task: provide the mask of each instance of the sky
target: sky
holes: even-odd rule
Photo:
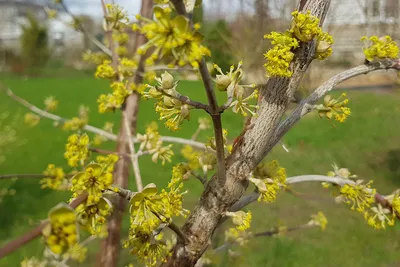
[[[100,0],[64,0],[67,5],[74,14],[86,14],[98,17],[102,16],[102,9],[100,4]],[[116,4],[117,4],[125,8],[132,19],[136,13],[138,13],[140,9],[140,5],[141,1],[139,0],[114,0]],[[203,0],[206,6],[208,1],[209,2],[212,0]],[[105,0],[109,3],[110,1]]]

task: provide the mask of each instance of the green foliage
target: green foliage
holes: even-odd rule
[[[235,60],[229,47],[229,41],[232,35],[228,25],[226,21],[222,20],[217,21],[209,24],[204,25],[205,31],[205,44],[211,52],[211,58],[212,62],[220,66],[224,70],[229,70],[229,68],[235,61]]]
[[[48,60],[50,55],[48,44],[48,29],[44,26],[40,25],[39,21],[32,15],[28,15],[28,25],[21,25],[22,33],[20,40],[22,52],[22,58],[25,65],[30,69],[35,68],[39,68],[44,66]]]

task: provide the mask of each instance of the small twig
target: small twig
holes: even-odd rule
[[[172,223],[169,224],[168,227],[169,228],[177,234],[178,238],[185,242],[186,245],[189,241],[189,240],[186,235],[182,232],[180,228],[172,222]]]
[[[0,180],[3,179],[7,179],[18,178],[16,179],[23,178],[57,178],[54,176],[50,176],[42,174],[31,174],[27,173],[29,174],[7,174],[1,175],[0,173]],[[67,178],[69,178],[75,175],[73,174],[66,174],[65,177]]]
[[[203,185],[204,186],[206,186],[207,183],[207,179],[206,178],[199,175],[192,171],[191,170],[190,174],[199,180]]]
[[[81,24],[80,22],[79,27],[80,28],[76,29],[84,35],[97,46],[106,54],[111,57],[112,55],[111,50],[109,49],[105,46],[93,36],[88,32],[82,23]],[[61,1],[61,3],[60,3],[64,10],[72,17],[74,21],[79,21],[79,20],[68,8],[65,3],[65,1]]]
[[[17,249],[33,240],[41,235],[44,228],[49,222],[47,219],[46,221],[44,221],[36,227],[25,234],[14,240],[6,244],[2,247],[0,249],[0,259],[3,258]],[[86,200],[87,196],[87,194],[86,193],[79,196],[72,201],[69,205],[70,207],[74,209],[79,205]]]
[[[190,100],[188,96],[185,96],[177,92],[175,92],[175,95],[171,95],[157,87],[155,87],[157,90],[166,96],[170,97],[171,98],[179,100],[179,101],[191,106],[197,109],[202,109],[208,112],[208,106],[200,102]]]
[[[277,228],[270,230],[262,232],[260,232],[252,234],[249,235],[249,238],[262,237],[268,236],[269,237],[276,235],[283,232],[290,232],[303,229],[307,229],[312,228],[317,226],[318,225],[308,224],[305,224],[294,227],[288,228],[284,230],[279,230],[281,229]],[[230,246],[236,244],[231,242],[227,242],[222,245],[218,247],[213,250],[215,252],[220,252],[224,251],[230,247]]]
[[[140,172],[140,169],[138,161],[138,156],[136,155],[133,140],[132,135],[127,117],[126,116],[125,111],[123,115],[123,117],[122,115],[125,124],[126,132],[128,139],[128,143],[130,151],[131,156],[130,156],[132,164],[136,182],[138,192],[143,190],[143,184]]]
[[[192,135],[191,140],[195,141],[197,138],[202,129],[201,130],[200,125],[196,130],[194,134]]]

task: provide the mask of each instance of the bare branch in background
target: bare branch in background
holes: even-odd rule
[[[128,143],[130,151],[130,157],[132,164],[134,174],[136,183],[137,189],[139,192],[143,190],[143,184],[141,176],[140,169],[138,161],[138,157],[135,151],[133,140],[128,120],[126,116],[123,116],[124,121],[125,125],[126,133],[128,137]]]
[[[53,114],[41,109],[22,98],[14,94],[12,90],[4,87],[4,89],[7,95],[41,117],[47,118],[61,124],[65,123],[68,119]],[[205,145],[203,143],[188,139],[181,138],[177,137],[167,136],[161,136],[160,139],[162,141],[181,144],[185,145],[189,145],[199,149],[205,149]],[[97,134],[106,138],[113,141],[117,141],[117,136],[111,133],[90,125],[84,125],[82,129],[88,132],[91,132]],[[140,142],[134,136],[133,139],[134,143]]]

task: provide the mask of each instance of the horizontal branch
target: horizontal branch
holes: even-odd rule
[[[20,97],[14,94],[12,90],[8,88],[3,88],[7,95],[33,112],[42,117],[61,123],[65,123],[68,119],[59,116],[48,112],[39,108]],[[183,138],[168,136],[161,136],[159,140],[171,143],[176,143],[185,145],[189,145],[196,148],[201,149],[205,149],[205,145],[203,143]],[[83,130],[97,134],[106,138],[113,141],[117,141],[117,136],[111,133],[90,125],[83,126]],[[133,141],[138,144],[139,142],[136,137],[133,137]]]
[[[249,238],[262,237],[270,237],[278,234],[284,232],[292,232],[297,230],[306,229],[312,228],[317,226],[318,225],[311,224],[307,223],[309,224],[305,224],[289,228],[282,230],[278,228],[277,228],[270,230],[256,233],[252,234],[249,235]],[[214,249],[214,252],[220,252],[225,250],[229,248],[234,243],[228,243],[228,242]]]
[[[15,251],[17,249],[33,240],[41,235],[44,228],[49,222],[47,219],[46,221],[44,221],[36,227],[20,237],[10,242],[5,244],[4,246],[0,248],[0,259]],[[87,196],[87,194],[82,194],[73,200],[69,205],[70,207],[74,209],[80,204],[86,200]]]
[[[356,183],[352,180],[338,177],[333,177],[321,175],[303,175],[291,177],[286,179],[286,184],[293,184],[305,182],[325,182],[335,184],[342,186],[346,184],[354,185]],[[237,201],[228,211],[234,212],[240,210],[251,203],[257,200],[260,194],[257,192],[253,192],[251,195],[244,196]],[[377,193],[376,193],[375,197],[375,201],[385,207],[388,207],[389,203],[386,201],[385,197]]]
[[[376,62],[372,62],[358,66],[340,73],[334,76],[325,82],[310,94],[309,97],[302,101],[300,103],[290,115],[279,125],[277,129],[273,140],[273,144],[276,144],[283,136],[286,133],[305,115],[312,111],[312,106],[321,98],[330,91],[335,88],[335,86],[344,81],[357,76],[379,70],[389,69],[400,70],[400,58],[395,60],[387,60]]]

